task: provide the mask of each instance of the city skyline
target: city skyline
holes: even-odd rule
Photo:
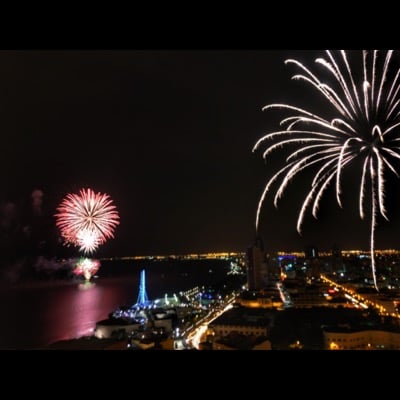
[[[193,252],[244,250],[254,242],[257,204],[270,170],[282,161],[275,155],[265,164],[261,156],[251,151],[258,138],[275,127],[281,114],[261,112],[265,104],[289,101],[319,107],[319,101],[299,82],[290,81],[294,69],[284,65],[285,58],[297,58],[309,64],[322,52],[293,50],[235,51],[97,51],[4,51],[0,53],[2,76],[0,127],[5,138],[4,154],[0,161],[4,174],[1,194],[2,224],[6,223],[11,209],[20,214],[30,204],[32,191],[39,190],[43,193],[41,213],[51,219],[59,202],[66,194],[85,188],[107,193],[113,198],[121,219],[114,238],[98,250],[98,257],[130,254],[183,254]],[[310,244],[326,250],[336,243],[341,248],[368,248],[368,222],[358,221],[357,206],[353,206],[352,173],[343,183],[343,210],[338,207],[333,196],[328,194],[322,202],[318,221],[306,216],[302,237],[296,231],[296,216],[299,210],[298,201],[306,192],[307,173],[289,189],[278,210],[274,209],[271,201],[266,201],[261,214],[260,229],[267,250],[301,249]],[[399,248],[400,216],[396,206],[399,199],[399,179],[388,176],[387,207],[390,222],[377,221],[376,248]]]

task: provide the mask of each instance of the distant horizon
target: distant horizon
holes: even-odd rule
[[[209,256],[208,258],[212,258],[211,256],[235,255],[243,255],[247,253],[244,251],[223,251],[219,252],[215,251],[211,251],[207,252],[193,252],[177,254],[157,254],[135,255],[130,255],[107,257],[98,257],[99,260],[126,259],[155,258],[177,257],[200,256]],[[300,253],[304,253],[304,250],[282,250],[270,251],[266,251],[266,253],[274,253],[278,255],[282,253],[287,254]],[[340,249],[340,252],[349,253],[370,253],[370,250],[360,249]],[[388,248],[384,249],[375,249],[375,253],[383,253],[400,252],[400,248],[396,249],[392,248]],[[319,253],[326,253],[331,251],[331,249],[320,249],[316,246]]]

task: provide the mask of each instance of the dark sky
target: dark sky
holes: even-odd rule
[[[19,204],[37,188],[43,190],[48,212],[52,212],[66,194],[87,186],[110,195],[118,209],[121,221],[115,232],[115,238],[104,245],[100,253],[110,255],[133,255],[222,251],[243,251],[254,241],[254,225],[257,203],[271,170],[283,163],[278,153],[265,165],[260,152],[251,153],[253,145],[262,134],[277,128],[282,116],[281,112],[262,112],[261,108],[268,103],[283,102],[311,108],[320,106],[320,99],[303,84],[289,80],[295,68],[283,65],[287,57],[309,62],[320,52],[296,50],[274,51],[184,51],[143,51],[97,51],[0,51],[0,127],[2,138],[2,155],[0,159],[2,174],[1,199]],[[262,215],[261,229],[267,249],[303,249],[308,243],[327,250],[334,242],[343,248],[368,248],[369,225],[359,221],[355,188],[350,175],[349,182],[344,184],[344,211],[335,204],[333,191],[328,191],[322,204],[320,220],[306,219],[302,238],[296,232],[297,214],[309,182],[306,175],[297,179],[287,192],[277,212],[272,206],[273,195],[268,197]],[[396,206],[398,198],[398,180],[387,195],[391,208],[392,223],[380,223],[377,233],[377,248],[398,247],[399,227]]]

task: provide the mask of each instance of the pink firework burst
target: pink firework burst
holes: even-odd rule
[[[72,244],[78,246],[82,250],[87,253],[93,252],[99,245],[104,243],[108,239],[114,237],[113,233],[116,226],[119,225],[119,216],[117,211],[110,198],[107,194],[97,193],[90,189],[81,189],[79,194],[68,194],[63,200],[57,210],[56,219],[56,223],[66,244]]]
[[[83,276],[87,282],[88,281],[89,281],[93,275],[97,272],[100,266],[100,262],[97,260],[93,260],[86,258],[81,258],[76,265],[74,270],[74,274],[78,276]]]

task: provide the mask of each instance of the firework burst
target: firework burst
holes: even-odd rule
[[[68,194],[57,209],[56,219],[56,223],[66,244],[72,244],[77,246],[86,253],[91,253],[100,245],[104,243],[107,239],[112,238],[115,227],[119,224],[119,216],[116,208],[107,194],[96,193],[90,189],[83,189],[77,194]]]
[[[93,275],[97,272],[100,266],[100,262],[98,260],[94,260],[86,258],[81,258],[77,263],[73,271],[75,275],[84,277],[86,281],[89,281]]]
[[[326,72],[333,84],[329,84],[301,63],[293,59],[286,60],[285,64],[294,64],[301,72],[292,78],[304,81],[327,100],[330,110],[336,112],[336,118],[330,120],[300,107],[284,104],[274,104],[268,105],[262,109],[282,108],[293,113],[281,121],[281,129],[270,133],[260,138],[254,146],[253,151],[266,142],[270,141],[263,155],[264,159],[277,148],[294,145],[296,149],[286,158],[286,164],[268,180],[259,202],[256,217],[256,229],[258,229],[260,213],[263,201],[275,182],[279,180],[280,184],[275,195],[275,207],[291,180],[299,173],[309,167],[314,167],[316,172],[300,210],[297,223],[297,229],[300,234],[306,211],[311,207],[312,215],[316,218],[322,195],[331,183],[335,183],[337,203],[341,206],[341,177],[345,166],[352,165],[354,160],[361,159],[363,166],[360,172],[360,180],[358,206],[361,219],[365,219],[365,194],[368,189],[371,201],[370,218],[370,236],[371,268],[375,287],[378,291],[376,275],[374,247],[375,230],[378,216],[388,219],[384,204],[385,184],[384,175],[386,168],[399,177],[393,162],[400,157],[400,69],[391,69],[393,51],[363,50],[360,60],[361,74],[354,74],[346,52],[342,51],[326,51],[326,57],[317,58],[315,62]]]
[[[85,228],[78,231],[76,235],[75,243],[79,248],[79,250],[85,253],[93,253],[102,242],[100,238],[99,234],[96,230],[92,229]]]

